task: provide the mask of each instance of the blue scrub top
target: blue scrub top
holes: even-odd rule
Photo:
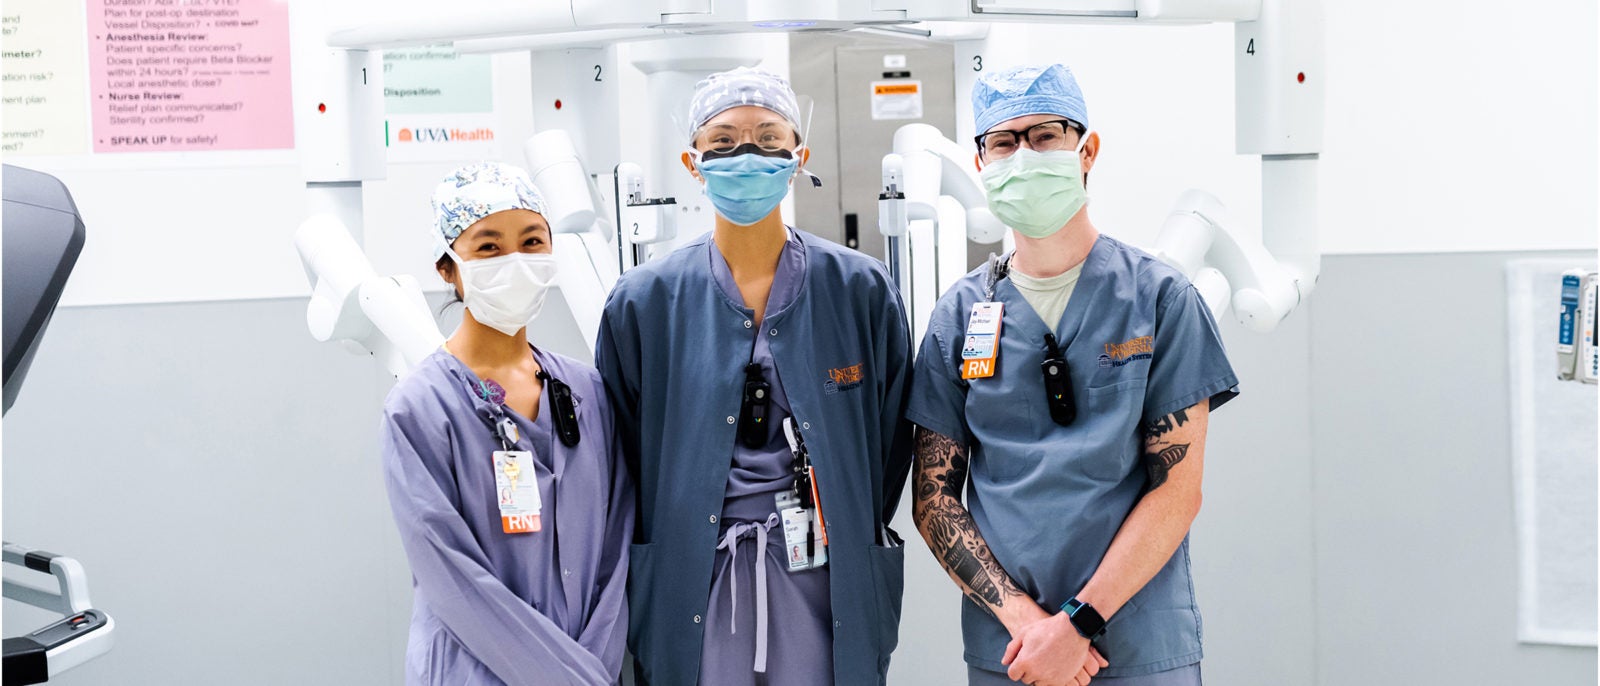
[[[1092,248],[1060,322],[1048,328],[1008,278],[995,283],[994,299],[1004,304],[999,357],[994,377],[966,381],[959,378],[960,350],[972,304],[985,301],[986,265],[965,276],[938,301],[917,358],[907,419],[971,448],[967,505],[996,558],[1022,590],[1052,612],[1083,588],[1095,571],[1120,527],[1143,493],[1147,477],[1141,465],[1141,425],[1209,399],[1213,410],[1237,394],[1237,382],[1213,319],[1197,291],[1179,272],[1144,252],[1102,234]],[[1187,538],[1168,562],[1113,618],[1097,645],[1111,665],[1099,674],[1109,677],[1139,676],[1192,664],[1201,660],[1201,622],[1191,585]],[[969,600],[962,600],[966,662],[981,669],[1005,671],[1001,659],[1011,638],[1001,623]],[[1063,428],[1050,418],[1041,369],[1048,330],[1063,344],[1078,413],[1074,423]]]
[[[617,417],[618,438],[638,491],[638,524],[629,560],[630,643],[643,682],[672,685],[697,683],[724,503],[732,464],[744,372],[757,336],[765,338],[794,420],[800,424],[814,465],[828,528],[834,684],[882,684],[897,640],[903,581],[904,549],[887,529],[910,468],[909,430],[901,415],[909,388],[911,344],[899,293],[880,262],[805,232],[792,232],[803,257],[795,298],[756,326],[749,311],[717,285],[708,254],[717,250],[707,236],[624,274],[607,300],[596,346],[596,361]],[[773,618],[774,640],[781,640],[781,619]]]

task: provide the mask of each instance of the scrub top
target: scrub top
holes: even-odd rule
[[[725,575],[727,516],[739,524],[767,524],[743,503],[758,503],[770,515],[772,479],[761,461],[780,454],[772,443],[757,453],[735,454],[744,374],[758,338],[765,339],[774,376],[803,435],[815,469],[829,536],[826,591],[802,590],[802,595],[826,594],[831,621],[831,668],[815,660],[805,667],[825,684],[882,684],[898,637],[904,555],[898,536],[887,529],[910,468],[909,428],[902,415],[910,378],[910,341],[901,297],[880,262],[804,232],[794,230],[784,255],[793,251],[799,285],[789,304],[769,310],[758,327],[741,299],[732,297],[715,275],[716,248],[709,235],[624,274],[606,302],[595,358],[618,417],[619,439],[638,488],[639,518],[630,559],[630,641],[641,683],[671,686],[716,682],[719,673],[702,672],[703,648],[712,643],[752,647],[743,637],[754,630],[751,596],[757,581],[743,566],[757,547],[741,540],[730,548],[738,550],[738,608],[713,583]],[[778,606],[809,607],[809,602],[771,599],[768,683],[779,672],[777,646],[789,630]],[[735,612],[739,641],[707,621]],[[747,677],[752,668],[747,655],[729,659]],[[734,536],[761,537],[756,529],[740,528]],[[781,528],[760,527],[772,538],[781,539]]]
[[[407,684],[493,685],[504,684],[612,684],[617,679],[624,653],[627,614],[625,588],[634,499],[613,435],[613,419],[596,371],[567,357],[535,350],[535,359],[548,374],[571,386],[580,429],[579,444],[569,448],[554,436],[548,386],[533,420],[479,395],[480,381],[472,371],[443,348],[425,359],[391,391],[386,401],[382,429],[382,461],[390,502],[414,578],[414,606],[406,658]],[[532,451],[542,503],[542,531],[504,534],[496,493],[492,453],[504,449],[493,426],[506,416],[516,423],[520,437],[512,449]]]
[[[1095,571],[1119,528],[1145,491],[1147,476],[1141,465],[1142,425],[1208,399],[1213,410],[1237,395],[1237,381],[1210,313],[1195,288],[1178,271],[1141,251],[1102,234],[1086,258],[1081,277],[1059,322],[1046,326],[1008,278],[994,283],[994,299],[1003,304],[999,355],[993,377],[964,381],[959,374],[963,336],[973,304],[985,301],[986,265],[961,278],[937,303],[919,353],[907,419],[969,447],[971,454],[966,504],[995,557],[1021,589],[1051,612],[1080,591]],[[1099,673],[1107,677],[1141,676],[1201,661],[1201,619],[1192,589],[1187,537],[1166,565],[1114,615],[1096,645],[1111,665]],[[1010,637],[1002,623],[965,598],[962,616],[967,663],[981,669],[1004,672],[1003,656]],[[1076,421],[1064,428],[1051,420],[1041,368],[1047,332],[1053,332],[1063,347],[1077,409]]]
[[[777,494],[790,491],[795,479],[792,469],[793,455],[782,427],[792,411],[772,354],[771,337],[755,336],[750,361],[760,366],[770,390],[764,445],[756,449],[735,440],[720,524],[721,528],[706,622],[708,639],[703,643],[699,684],[713,686],[828,686],[833,683],[831,614],[827,567],[791,572],[787,570],[786,544],[775,500]],[[764,312],[772,315],[784,311],[798,294],[805,271],[805,249],[792,234],[781,251]],[[724,296],[748,310],[724,255],[712,245],[707,266]]]

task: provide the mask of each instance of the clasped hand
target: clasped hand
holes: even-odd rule
[[[1008,666],[1008,675],[1011,679],[1033,686],[1087,686],[1100,669],[1109,665],[1094,646],[1075,629],[1066,613],[1061,613],[1036,620],[1023,626],[1008,645],[1002,662]]]

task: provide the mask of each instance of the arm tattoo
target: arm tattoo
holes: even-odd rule
[[[1148,424],[1143,431],[1146,440],[1156,439],[1172,431],[1188,422],[1188,417],[1185,411],[1181,409]]]
[[[917,469],[914,477],[916,498],[913,508],[918,527],[939,562],[960,585],[968,598],[991,614],[1011,597],[1024,595],[996,560],[969,512],[961,502],[961,493],[967,477],[969,462],[964,448],[945,436],[918,427],[916,438]]]
[[[1184,410],[1179,410],[1148,424],[1143,431],[1145,442],[1145,453],[1141,458],[1147,474],[1146,493],[1153,491],[1166,483],[1170,471],[1186,457],[1190,444],[1186,443],[1179,444],[1166,440],[1166,435],[1188,422],[1188,417]]]

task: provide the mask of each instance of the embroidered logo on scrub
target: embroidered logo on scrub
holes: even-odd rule
[[[863,364],[859,363],[848,367],[829,369],[828,378],[824,383],[825,394],[831,395],[843,391],[847,391],[860,386],[863,382]]]
[[[1105,343],[1105,352],[1098,357],[1098,367],[1103,368],[1121,367],[1133,361],[1153,359],[1153,336],[1142,336],[1119,343]]]

